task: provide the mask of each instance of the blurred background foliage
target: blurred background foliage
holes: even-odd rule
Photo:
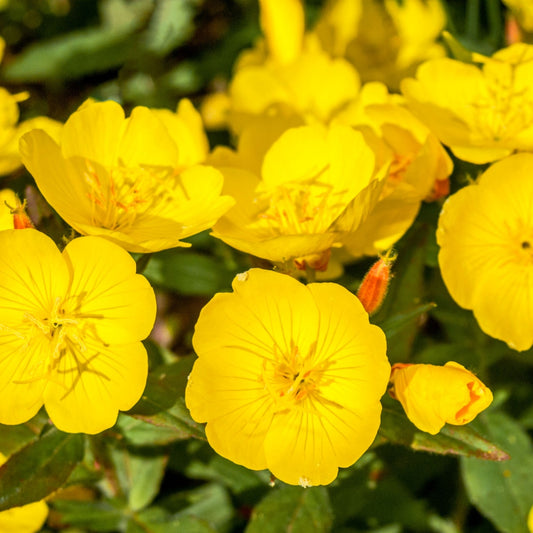
[[[202,427],[191,420],[183,402],[183,390],[193,361],[191,336],[199,311],[216,291],[229,291],[234,274],[261,264],[203,233],[190,239],[194,247],[152,254],[143,271],[157,289],[159,314],[149,347],[151,370],[145,395],[139,404],[103,435],[88,438],[63,434],[50,427],[44,414],[22,426],[0,427],[0,451],[19,458],[0,479],[0,510],[10,507],[22,493],[48,498],[51,511],[45,531],[112,531],[163,533],[290,532],[389,533],[411,532],[468,533],[527,533],[525,518],[533,502],[533,453],[529,434],[533,428],[533,353],[515,353],[504,344],[483,335],[470,312],[460,309],[448,295],[437,268],[435,230],[440,204],[425,204],[412,228],[397,245],[399,255],[387,301],[373,321],[387,331],[390,360],[440,364],[458,358],[495,390],[495,404],[470,427],[447,430],[433,438],[414,429],[391,399],[384,397],[384,424],[372,449],[350,469],[343,469],[332,486],[304,489],[277,484],[271,489],[269,473],[249,471],[216,455],[207,444]],[[20,104],[22,119],[44,114],[63,122],[87,98],[114,99],[129,109],[136,105],[174,109],[180,97],[189,97],[197,105],[205,95],[226,85],[237,55],[259,36],[257,0],[5,0],[0,3],[0,33],[6,42],[0,84],[13,93],[29,90],[31,97]],[[489,54],[504,45],[505,7],[497,0],[447,0],[448,30],[466,48]],[[41,212],[43,229],[58,239],[69,230],[39,197],[28,174],[22,170],[2,180],[3,184],[25,192]],[[369,258],[348,266],[339,282],[354,291],[372,262]],[[466,175],[475,176],[481,169],[456,160],[452,189],[465,185]],[[306,0],[309,23],[317,17],[321,0]],[[211,145],[231,142],[226,131],[210,132]],[[505,461],[483,461],[480,457],[504,458],[507,452],[512,458]]]

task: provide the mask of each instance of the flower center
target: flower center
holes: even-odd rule
[[[344,197],[345,191],[334,191],[331,185],[320,183],[310,184],[288,184],[278,187],[273,191],[262,193],[256,198],[256,203],[267,203],[265,207],[252,226],[268,229],[272,232],[282,235],[312,234],[325,232],[345,207]]]
[[[98,173],[90,161],[86,161],[87,169],[84,176],[89,189],[88,196],[92,204],[91,220],[94,225],[112,230],[125,231],[131,227],[139,215],[155,209],[159,212],[163,211],[169,204],[176,200],[189,200],[188,195],[179,178],[178,172],[173,169],[165,167],[131,167],[117,166]]]
[[[323,365],[314,363],[315,346],[311,348],[308,354],[302,355],[298,347],[293,344],[288,352],[282,352],[274,346],[274,358],[270,360],[265,360],[263,366],[262,381],[277,405],[276,411],[281,411],[302,403],[307,398],[318,394],[318,388],[322,378],[324,370]]]
[[[67,374],[73,372],[74,378],[70,380],[71,384],[70,388],[65,392],[65,396],[70,392],[83,372],[87,371],[96,372],[90,368],[91,361],[99,354],[92,353],[86,342],[90,338],[104,344],[98,338],[92,321],[87,319],[97,319],[102,317],[96,316],[87,316],[74,312],[69,312],[66,308],[66,302],[57,297],[52,308],[49,312],[44,312],[37,316],[31,313],[25,313],[22,327],[15,329],[5,327],[0,325],[0,329],[6,330],[20,340],[18,352],[26,352],[31,349],[31,357],[24,373],[25,379],[14,383],[30,383],[43,380],[53,380],[64,387],[63,379],[55,377],[55,373]],[[68,355],[69,359],[67,363],[60,366],[60,361]]]
[[[529,127],[533,118],[533,107],[531,103],[531,98],[526,87],[517,87],[516,80],[516,70],[520,64],[515,65],[494,65],[494,71],[489,67],[493,65],[485,65],[487,96],[480,99],[472,104],[475,111],[475,118],[479,134],[484,138],[490,137],[495,141],[505,141],[515,136],[525,129]],[[508,67],[508,71],[503,70]]]

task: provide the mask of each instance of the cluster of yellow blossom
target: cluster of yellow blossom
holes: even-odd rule
[[[114,425],[119,411],[129,410],[141,397],[147,378],[147,355],[141,341],[149,335],[156,313],[154,292],[128,252],[149,253],[188,244],[181,240],[211,227],[213,235],[236,249],[269,260],[285,272],[327,270],[332,250],[342,249],[354,258],[388,251],[411,226],[423,201],[445,197],[453,164],[441,141],[459,156],[476,162],[497,160],[517,149],[530,149],[527,119],[529,48],[514,48],[482,61],[483,69],[439,57],[445,52],[435,40],[445,21],[438,0],[328,1],[314,31],[305,32],[303,4],[298,0],[260,0],[263,40],[240,56],[224,102],[224,121],[236,136],[236,148],[219,147],[211,153],[199,114],[185,98],[174,111],[135,107],[128,118],[118,103],[87,101],[55,132],[36,122],[22,137],[15,158],[26,166],[45,199],[81,237],[72,239],[61,252],[49,237],[25,223],[20,230],[12,217],[24,207],[11,191],[1,192],[0,225],[0,424],[18,424],[29,420],[43,405],[53,423],[62,431],[95,434]],[[250,469],[267,469],[284,482],[306,486],[331,483],[340,468],[352,465],[371,446],[380,425],[381,399],[388,385],[416,427],[435,435],[445,423],[466,424],[491,403],[492,392],[460,364],[395,366],[391,375],[384,333],[367,318],[384,297],[385,287],[356,296],[336,283],[301,283],[285,273],[253,269],[234,278],[233,293],[217,293],[201,312],[193,338],[197,358],[186,389],[186,403],[195,421],[206,423],[206,436],[217,453]],[[443,277],[458,303],[474,310],[483,329],[521,350],[533,344],[532,328],[511,328],[497,313],[520,313],[532,323],[533,311],[527,307],[533,240],[526,175],[533,156],[521,154],[495,164],[476,185],[462,190],[445,203],[438,234]],[[6,114],[6,147],[18,139],[16,98]],[[490,308],[496,274],[508,291],[497,311]],[[389,92],[426,59],[414,78],[402,81],[403,96]],[[368,274],[381,276],[390,266],[389,258]],[[455,73],[464,73],[464,84],[450,90]],[[458,114],[449,110],[467,93]],[[498,178],[517,168],[512,178]],[[377,43],[386,42],[390,49],[381,50]]]

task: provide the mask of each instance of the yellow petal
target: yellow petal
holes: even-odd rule
[[[204,129],[201,116],[188,99],[182,99],[179,103],[176,113],[163,109],[151,110],[164,124],[172,140],[178,148],[179,154],[179,166],[186,167],[204,162],[207,156],[209,149],[209,144]]]
[[[136,274],[136,264],[128,253],[116,245],[98,237],[81,237],[70,242],[66,247],[63,254],[71,273],[70,297],[65,305],[80,317],[86,317],[101,339],[106,343],[121,344],[142,340],[147,337],[151,330],[155,319],[156,307],[154,292],[147,280],[143,276]]]
[[[7,230],[0,233],[0,248],[2,252],[0,263],[0,322],[3,326],[16,327],[24,321],[25,315],[30,314],[40,319],[44,311],[48,311],[52,309],[57,299],[62,297],[66,291],[69,281],[68,271],[59,251],[53,241],[43,233],[33,229]]]
[[[22,161],[28,170],[33,176],[39,189],[49,204],[53,206],[60,216],[74,226],[91,219],[93,212],[93,205],[90,199],[90,190],[88,190],[84,181],[79,179],[78,175],[88,172],[87,167],[80,158],[64,159],[59,147],[47,133],[41,130],[33,130],[23,136],[20,143],[20,150]]]
[[[262,30],[265,35],[271,56],[281,63],[289,63],[295,60],[300,53],[305,26],[304,12],[301,0],[260,0],[260,19]]]
[[[0,531],[3,533],[35,533],[40,531],[45,522],[48,515],[48,505],[43,501],[39,501],[22,506],[13,508],[0,512]]]
[[[122,108],[118,103],[111,101],[96,103],[90,103],[83,106],[69,117],[64,126],[61,145],[62,153],[65,158],[77,156],[99,163],[104,166],[112,166],[117,164],[119,144],[126,123]]]
[[[146,350],[141,342],[109,346],[105,345],[98,340],[88,337],[84,339],[86,350],[69,350],[60,358],[53,374],[44,392],[45,407],[54,424],[59,430],[71,433],[79,433],[96,434],[114,425],[119,410],[128,410],[140,399],[146,383],[148,367]]]
[[[171,137],[169,132],[164,123],[157,114],[145,107],[139,106],[134,108],[130,116],[126,121],[126,125],[118,150],[118,160],[125,166],[147,165],[169,167],[176,168],[179,163],[179,148]]]
[[[188,380],[186,392],[186,403],[194,420],[201,422],[207,421],[206,434],[211,446],[221,455],[248,468],[259,470],[267,467],[263,449],[264,440],[272,419],[272,400],[260,379],[262,371],[261,346],[255,353],[248,343],[245,341],[237,345],[228,347],[222,345],[216,349],[216,353],[200,352],[201,356],[195,363]],[[209,327],[205,321],[201,327]],[[195,337],[201,329],[197,327]],[[238,337],[234,342],[241,342]]]
[[[14,222],[13,215],[10,208],[14,208],[18,205],[18,201],[17,197],[14,192],[10,189],[2,189],[0,192],[0,230],[9,229],[14,229]]]
[[[21,333],[15,330],[11,332],[4,327],[0,326],[0,393],[2,397],[0,404],[0,423],[9,425],[20,424],[30,420],[39,410],[43,403],[43,393],[46,383],[45,379],[50,352],[49,341],[42,335],[29,340],[20,337]]]

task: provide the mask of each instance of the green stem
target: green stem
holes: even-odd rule
[[[466,33],[469,40],[474,41],[478,40],[479,32],[479,22],[480,0],[468,0],[466,7]]]
[[[141,255],[137,260],[136,263],[136,271],[138,274],[142,274],[145,270],[153,254],[151,253]]]

